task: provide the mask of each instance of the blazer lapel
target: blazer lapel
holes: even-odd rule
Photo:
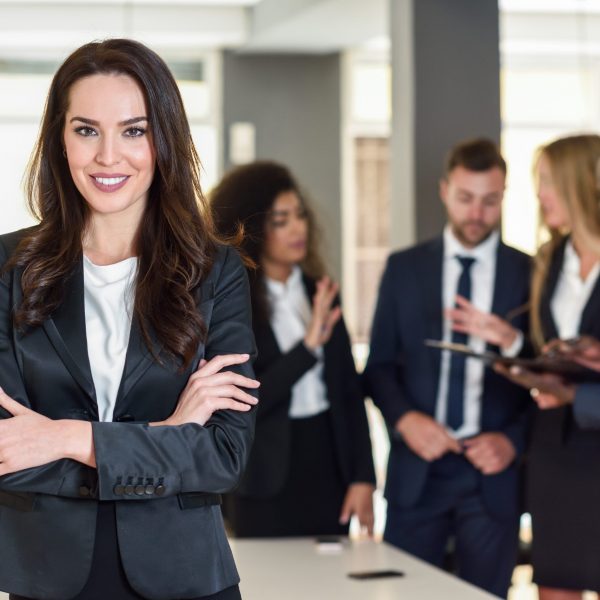
[[[72,376],[86,394],[91,402],[93,415],[98,416],[95,390],[90,367],[87,344],[84,301],[83,268],[82,258],[80,259],[65,286],[63,302],[42,325],[55,350]]]
[[[444,251],[443,238],[440,236],[431,242],[426,249],[421,263],[417,267],[419,271],[417,281],[421,285],[424,308],[424,315],[426,322],[427,337],[436,340],[441,340],[443,335],[443,310],[442,287]],[[432,363],[432,373],[436,374],[434,385],[437,390],[441,361],[441,352],[434,348],[428,348]]]
[[[567,238],[565,238],[557,248],[551,260],[545,285],[541,295],[540,306],[540,318],[543,329],[544,337],[548,340],[558,337],[558,330],[551,311],[551,302],[562,268]]]
[[[150,329],[149,333],[152,350],[149,349],[145,341],[137,319],[133,318],[131,326],[129,340],[124,367],[115,405],[114,414],[124,413],[127,402],[127,397],[137,382],[156,361],[156,357],[161,354],[163,346],[157,338],[154,331]],[[198,309],[201,313],[208,329],[210,322],[214,300],[214,283],[206,282],[201,288],[198,294]],[[202,347],[198,352],[204,352]],[[192,365],[193,370],[197,365]]]
[[[579,327],[579,333],[584,334],[593,335],[597,337],[600,333],[600,325],[598,317],[600,310],[600,276],[596,281],[590,296],[583,311]]]

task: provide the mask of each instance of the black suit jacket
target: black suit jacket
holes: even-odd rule
[[[551,410],[536,410],[532,434],[532,442],[535,452],[549,446],[556,450],[564,446],[575,452],[579,447],[582,453],[587,454],[593,451],[600,460],[600,432],[582,427],[575,420],[572,406],[565,406],[560,408]],[[540,316],[544,337],[548,340],[559,337],[557,327],[552,315],[551,304],[563,265],[565,249],[568,237],[565,237],[557,248],[551,260],[540,303]],[[585,334],[600,339],[600,277],[596,283],[584,308],[579,327],[579,334]]]
[[[256,376],[261,381],[259,406],[257,411],[256,438],[241,484],[237,491],[241,495],[266,498],[277,494],[282,488],[288,475],[290,444],[290,419],[288,415],[291,399],[292,386],[317,362],[315,355],[306,348],[302,341],[284,355],[280,350],[273,331],[268,323],[257,323],[254,331],[259,352],[255,366]],[[324,374],[338,464],[346,485],[356,482],[375,482],[370,439],[364,402],[351,351],[350,340],[344,323],[341,319],[335,326],[329,341],[324,347]],[[304,282],[308,294],[311,298],[315,291],[315,282],[305,277]]]
[[[418,502],[427,479],[428,463],[412,452],[395,431],[395,424],[407,411],[415,410],[434,416],[437,398],[441,358],[441,351],[424,346],[424,339],[442,339],[443,323],[442,293],[443,241],[442,236],[390,256],[382,280],[373,324],[370,354],[365,371],[365,381],[372,398],[383,414],[389,429],[391,445],[386,484],[386,499],[400,507],[410,507]],[[519,453],[524,451],[529,420],[530,400],[527,392],[486,368],[482,396],[481,431],[501,431],[508,436]],[[527,303],[529,294],[530,260],[528,256],[501,243],[498,248],[492,312],[501,316]],[[484,497],[490,511],[500,517],[513,516],[517,511],[517,467],[513,464],[503,472],[493,476],[482,477]],[[519,329],[527,331],[527,317],[523,314],[512,322]]]
[[[0,477],[0,589],[35,599],[74,597],[87,581],[92,557],[98,501],[115,501],[120,552],[126,575],[133,588],[144,597],[160,599],[194,597],[210,594],[232,585],[239,580],[224,531],[217,494],[235,487],[243,471],[253,438],[255,412],[218,411],[203,427],[195,424],[172,427],[149,427],[146,422],[163,420],[171,414],[190,375],[201,359],[227,353],[255,353],[246,273],[236,252],[221,246],[211,272],[198,291],[198,306],[208,327],[207,343],[199,345],[192,366],[182,373],[172,366],[158,364],[145,346],[135,321],[132,326],[124,369],[112,422],[99,423],[86,339],[82,262],[66,285],[64,302],[44,324],[22,334],[12,327],[12,309],[21,299],[20,270],[6,274],[0,282],[0,386],[19,402],[53,419],[84,419],[92,422],[97,470],[67,459]],[[23,232],[0,236],[0,263],[4,263],[13,252]],[[249,362],[236,370],[253,377]]]

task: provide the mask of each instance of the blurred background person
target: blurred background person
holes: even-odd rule
[[[600,522],[597,517],[600,494],[600,481],[596,475],[600,461],[600,433],[581,426],[573,412],[574,389],[570,390],[570,402],[559,379],[548,376],[536,376],[521,369],[497,369],[531,390],[531,394],[545,410],[536,412],[529,451],[527,485],[528,507],[532,515],[533,533],[532,557],[534,580],[539,586],[541,600],[574,600],[582,598],[582,590],[600,590]],[[575,135],[558,139],[540,148],[534,162],[534,174],[543,223],[550,233],[550,239],[538,252],[533,278],[531,305],[531,337],[539,352],[548,341],[558,338],[565,340],[584,334],[600,338],[600,285],[598,281],[600,237],[599,185],[600,135]],[[456,326],[475,335],[490,336],[476,325],[486,316],[472,306],[465,306],[454,314]],[[503,330],[509,325],[494,318],[497,326]],[[561,402],[550,402],[548,396],[563,397]]]
[[[256,269],[249,270],[253,311],[253,326],[259,354],[255,367],[261,388],[255,441],[242,483],[227,503],[228,516],[236,536],[245,537],[347,534],[350,516],[355,514],[363,527],[372,533],[373,521],[372,497],[375,480],[367,418],[363,398],[337,296],[338,287],[327,275],[317,248],[317,231],[314,217],[295,179],[285,166],[272,162],[253,162],[230,171],[213,191],[210,200],[218,230],[225,235],[234,237],[243,225],[242,251],[255,263]]]
[[[426,338],[464,343],[470,340],[461,332],[452,334],[449,319],[444,320],[444,311],[454,306],[458,293],[462,303],[469,297],[478,308],[506,314],[527,303],[529,294],[530,257],[501,243],[499,229],[507,166],[496,145],[488,139],[473,139],[457,144],[449,153],[439,191],[449,221],[441,236],[390,256],[382,281],[372,330],[371,347],[365,375],[373,400],[382,412],[389,429],[391,446],[385,491],[388,507],[384,540],[435,565],[442,566],[449,540],[453,540],[458,576],[497,595],[506,596],[517,554],[519,518],[518,485],[518,459],[524,449],[528,423],[528,394],[491,371],[486,372],[482,362],[424,346]],[[497,330],[490,346],[512,355],[520,344],[520,335],[509,326]],[[487,346],[482,340],[470,341],[481,352]],[[525,325],[527,310],[522,310],[516,321]]]

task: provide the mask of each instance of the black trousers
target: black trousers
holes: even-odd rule
[[[66,598],[60,600],[144,600],[142,596],[136,593],[130,585],[124,572],[118,546],[115,511],[115,506],[113,502],[101,502],[99,504],[93,560],[89,577],[82,591],[73,598]],[[211,595],[201,597],[193,600],[241,600],[239,589],[237,585]],[[9,594],[9,600],[35,600],[30,598]]]
[[[519,522],[516,514],[513,519],[499,520],[490,515],[482,499],[480,488],[481,474],[463,457],[449,453],[431,465],[424,491],[416,506],[402,507],[389,503],[384,537],[385,541],[426,561],[439,567],[443,566],[448,540],[453,539],[455,543],[455,558],[459,577],[500,597],[506,597],[517,555]]]
[[[275,496],[266,498],[255,498],[234,494],[226,498],[228,519],[237,538],[335,535],[348,535],[348,525],[339,525],[339,517],[347,488],[342,479],[335,450],[329,410],[316,416],[291,420],[291,437],[290,460],[287,480],[282,490]],[[279,449],[273,448],[274,454]]]

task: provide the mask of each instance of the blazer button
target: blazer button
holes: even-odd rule
[[[120,496],[124,495],[125,491],[125,486],[121,484],[118,484],[114,486],[113,490],[114,494]]]
[[[79,488],[79,495],[83,497],[89,497],[91,493],[91,492],[90,488],[86,485],[81,485]]]
[[[147,495],[150,496],[155,494],[155,486],[150,484],[146,484],[144,492],[146,496]]]
[[[137,484],[134,489],[135,495],[141,496],[145,495],[145,485],[141,484]]]
[[[155,495],[159,496],[159,497],[164,495],[166,491],[166,486],[165,486],[162,484],[158,484],[155,489]]]
[[[126,414],[119,416],[114,420],[117,422],[131,422],[135,420],[133,416],[129,414]]]
[[[125,487],[125,495],[133,495],[135,490],[134,485],[132,484],[127,484]]]

